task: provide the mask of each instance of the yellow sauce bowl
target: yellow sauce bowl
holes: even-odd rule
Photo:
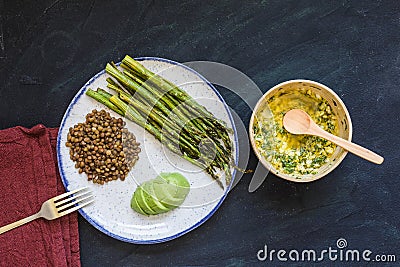
[[[267,91],[260,99],[257,103],[254,109],[250,120],[249,129],[250,142],[256,155],[261,163],[274,174],[284,179],[295,182],[310,182],[322,178],[333,170],[339,165],[346,155],[347,151],[338,146],[336,148],[332,155],[327,162],[317,169],[315,174],[306,174],[293,176],[275,168],[260,152],[255,142],[254,133],[253,129],[256,116],[267,104],[270,98],[286,93],[293,92],[293,90],[301,91],[305,90],[306,91],[311,90],[314,94],[318,94],[328,102],[332,111],[336,115],[338,122],[338,136],[347,140],[351,141],[352,135],[352,125],[349,113],[345,105],[338,95],[332,90],[326,86],[317,82],[309,80],[291,80],[279,84]]]

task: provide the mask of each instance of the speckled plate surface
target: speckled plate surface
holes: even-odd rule
[[[141,244],[149,244],[163,242],[176,238],[196,228],[206,221],[215,212],[225,199],[231,185],[226,186],[224,190],[205,172],[164,148],[154,137],[132,122],[125,119],[127,128],[136,135],[137,139],[141,144],[142,151],[139,160],[124,181],[119,180],[100,185],[87,181],[86,174],[80,174],[74,167],[74,163],[69,157],[69,148],[65,147],[66,140],[69,128],[80,122],[85,122],[85,115],[95,109],[104,109],[110,112],[112,116],[119,117],[119,115],[84,94],[87,89],[106,88],[106,73],[102,71],[88,81],[79,91],[70,104],[63,118],[59,131],[57,143],[57,155],[61,177],[65,187],[69,191],[85,186],[94,192],[94,203],[81,209],[80,213],[89,223],[104,233],[114,238],[127,242]],[[229,109],[220,95],[213,86],[195,71],[179,63],[159,58],[146,57],[138,59],[144,66],[175,83],[187,92],[210,111],[218,118],[224,120],[233,131],[234,151],[235,161],[237,161],[237,135]],[[152,216],[144,216],[133,211],[130,206],[131,197],[138,185],[145,181],[155,178],[159,172],[180,172],[187,178],[191,185],[191,189],[184,203],[178,208],[163,214]],[[233,177],[236,170],[232,170]]]

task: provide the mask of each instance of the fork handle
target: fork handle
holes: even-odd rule
[[[23,219],[17,221],[13,223],[6,225],[2,227],[0,227],[0,234],[2,234],[10,230],[27,223],[32,221],[40,217],[42,217],[41,216],[40,212],[39,212]]]

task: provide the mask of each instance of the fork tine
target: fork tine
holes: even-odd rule
[[[93,202],[95,200],[93,200],[83,203],[81,203],[81,204],[70,209],[68,209],[60,213],[59,212],[59,216],[63,216],[68,214],[81,208]]]
[[[66,197],[77,192],[87,189],[89,187],[83,187],[85,188],[81,188],[68,192],[65,193],[55,197],[52,199],[55,201]]]
[[[87,196],[82,198],[75,198],[75,199],[73,198],[67,199],[71,202],[69,203],[68,204],[56,207],[57,211],[61,211],[66,209],[67,208],[76,204],[78,204],[83,201],[92,197],[94,196],[91,194]]]
[[[69,202],[75,199],[77,199],[82,196],[89,194],[91,194],[91,191],[85,191],[82,193],[76,194],[76,195],[74,194],[73,196],[71,195],[66,198],[59,201],[54,201],[54,203],[56,206],[57,207],[67,202]]]

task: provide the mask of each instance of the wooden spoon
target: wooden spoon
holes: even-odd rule
[[[330,141],[340,146],[346,150],[356,155],[374,163],[379,164],[383,162],[384,158],[377,154],[371,151],[356,144],[336,136],[327,132],[318,126],[307,113],[302,110],[298,109],[293,109],[286,113],[283,119],[283,125],[287,131],[293,134],[302,134],[313,135],[321,137]]]

